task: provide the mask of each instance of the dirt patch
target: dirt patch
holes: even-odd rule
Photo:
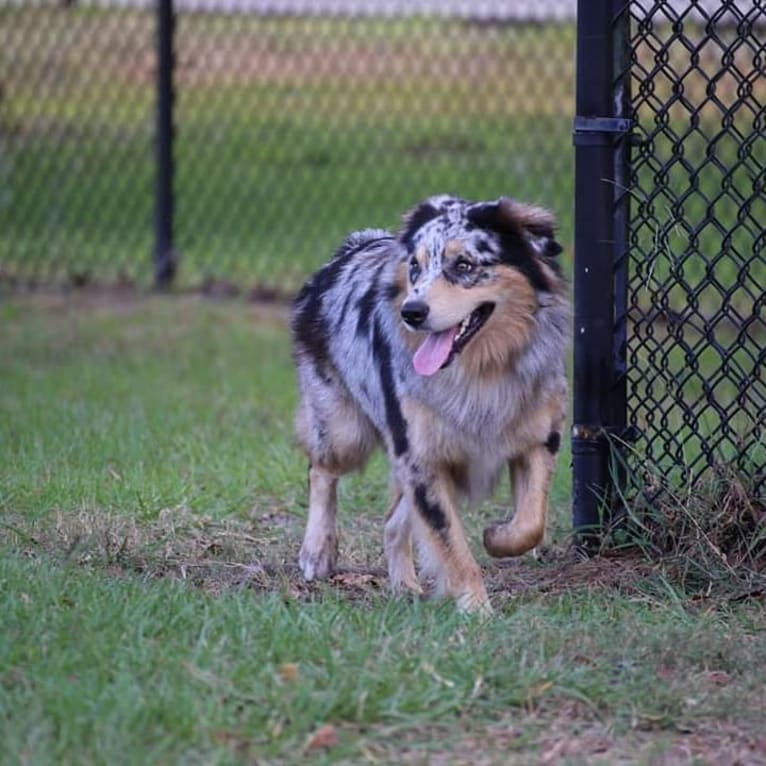
[[[634,589],[637,583],[656,573],[657,566],[643,558],[639,552],[635,551],[583,559],[573,548],[553,547],[544,552],[542,561],[537,561],[531,556],[505,560],[485,567],[489,593],[510,596],[508,597],[540,593],[558,594],[566,592],[593,589]]]
[[[350,545],[351,531],[347,533],[345,548],[354,549],[340,556],[343,564],[326,583],[305,583],[296,561],[304,524],[303,517],[282,511],[255,511],[250,519],[214,519],[193,514],[186,508],[172,508],[162,512],[156,521],[140,524],[130,518],[108,516],[97,511],[75,515],[59,514],[54,523],[36,528],[23,519],[8,519],[0,525],[0,541],[6,541],[30,554],[52,556],[85,566],[101,568],[114,578],[134,575],[178,579],[214,595],[245,588],[261,593],[275,592],[299,600],[311,600],[328,588],[354,602],[365,603],[387,591],[387,574],[377,538],[370,528],[375,522],[362,518],[352,536],[365,541],[362,545]],[[518,598],[586,590],[634,590],[657,569],[637,554],[582,560],[567,548],[550,548],[541,562],[529,556],[498,562],[485,562],[482,569],[493,603],[498,609]]]
[[[746,766],[766,765],[766,738],[753,727],[748,731],[741,723],[707,722],[692,732],[656,732],[634,729],[619,735],[603,724],[595,722],[578,727],[573,734],[571,717],[567,716],[548,721],[545,733],[535,739],[534,744],[538,750],[538,763],[542,765],[570,762],[596,762],[613,764],[656,763],[665,766],[680,766],[684,764],[739,764]],[[502,727],[496,727],[487,733],[491,738],[496,731],[501,737],[508,737],[508,729],[504,732]],[[520,731],[517,725],[509,727],[510,732]]]

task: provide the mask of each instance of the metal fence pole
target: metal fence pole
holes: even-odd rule
[[[614,204],[614,326],[612,350],[613,366],[612,390],[610,400],[609,424],[615,437],[610,444],[612,450],[620,453],[620,459],[612,461],[612,481],[619,487],[625,487],[629,480],[625,444],[638,438],[633,428],[628,427],[628,369],[627,365],[630,240],[632,185],[631,145],[633,136],[627,123],[632,118],[630,0],[613,0],[613,30],[615,73],[613,90],[615,115],[618,119],[625,120],[626,133],[617,135],[614,150],[615,181],[613,186]],[[611,511],[616,510],[614,502]]]
[[[629,131],[630,123],[620,112],[615,95],[615,37],[614,18],[628,19],[615,11],[627,3],[613,0],[578,0],[576,115],[574,135],[575,157],[574,386],[572,443],[573,463],[573,523],[581,543],[588,548],[595,542],[604,511],[610,507],[613,484],[610,474],[610,434],[624,429],[626,404],[623,378],[616,374],[616,361],[625,346],[615,352],[616,299],[615,282],[625,291],[625,279],[615,280],[617,221],[615,214],[617,155],[615,149],[618,140]]]
[[[174,132],[173,119],[174,91],[173,87],[174,49],[174,15],[173,0],[157,0],[157,63],[156,158],[157,162],[155,202],[155,283],[158,289],[167,289],[171,284],[176,271],[176,256],[173,239],[174,227],[174,201],[173,190],[174,176],[173,143]]]

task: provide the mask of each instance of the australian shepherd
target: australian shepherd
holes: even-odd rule
[[[449,195],[428,198],[407,215],[398,234],[372,229],[350,234],[332,259],[305,284],[294,304],[291,323],[300,393],[296,422],[298,439],[310,459],[308,520],[298,562],[306,580],[325,578],[333,572],[337,557],[336,488],[340,476],[363,466],[378,443],[387,450],[392,472],[393,499],[384,528],[384,547],[392,590],[422,592],[413,557],[413,538],[417,547],[421,575],[433,584],[435,592],[454,597],[462,610],[491,610],[480,568],[469,548],[457,508],[462,500],[477,502],[490,492],[507,464],[513,488],[514,514],[484,530],[484,546],[493,557],[515,556],[538,546],[544,538],[552,474],[560,444],[568,399],[565,360],[569,331],[568,291],[557,258],[562,248],[554,239],[554,218],[549,211],[508,198],[476,203]]]

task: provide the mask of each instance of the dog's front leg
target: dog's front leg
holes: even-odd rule
[[[423,480],[430,472],[411,467],[407,493],[407,500],[415,510],[413,520],[421,556],[421,563],[425,572],[434,576],[437,594],[454,597],[461,611],[491,613],[491,607],[483,581],[481,570],[473,556],[468,545],[460,518],[456,510],[450,481],[436,470],[428,481]]]
[[[510,520],[497,523],[487,528],[484,533],[484,544],[488,552],[495,557],[517,556],[537,547],[544,542],[546,530],[550,489],[556,456],[543,444],[509,462],[514,498],[514,515]]]
[[[336,515],[337,509],[337,476],[317,466],[311,465],[309,471],[309,504],[307,525],[299,555],[299,565],[306,580],[323,579],[329,576],[335,568],[337,553]]]

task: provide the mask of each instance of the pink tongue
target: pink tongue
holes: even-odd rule
[[[414,354],[413,361],[415,371],[424,376],[431,376],[439,370],[448,358],[453,345],[454,338],[458,330],[458,325],[441,332],[429,334]]]

